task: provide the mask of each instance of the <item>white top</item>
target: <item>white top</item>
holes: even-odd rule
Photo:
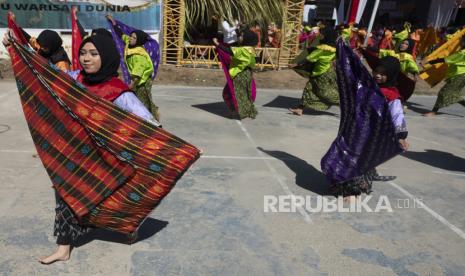
[[[396,100],[391,101],[388,103],[391,116],[392,122],[395,128],[395,132],[397,133],[402,132],[406,132],[407,130],[407,126],[403,110],[403,106],[400,100],[396,98]]]
[[[231,44],[237,42],[237,33],[236,35],[237,26],[231,26],[226,20],[222,22],[223,40],[223,42],[227,44]]]
[[[113,104],[128,112],[132,113],[149,122],[158,127],[161,127],[161,124],[154,118],[150,112],[131,90],[124,92],[117,98],[113,102]],[[72,78],[76,80],[81,70],[76,70],[74,71],[69,71],[67,72]]]
[[[156,126],[160,127],[161,125],[152,115],[149,111],[131,90],[126,92],[123,92],[120,96],[113,101],[114,104],[126,111],[132,113],[153,124]]]

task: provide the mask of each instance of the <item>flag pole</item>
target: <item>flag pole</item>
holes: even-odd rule
[[[368,42],[369,36],[371,33],[375,18],[377,13],[380,0],[376,0],[373,10],[372,14],[368,28],[364,43],[364,44],[362,45],[367,46]]]

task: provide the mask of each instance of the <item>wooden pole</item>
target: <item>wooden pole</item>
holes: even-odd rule
[[[368,42],[369,36],[371,33],[374,22],[378,9],[380,0],[376,0],[373,10],[369,25],[365,39],[364,44],[362,45],[367,46]]]

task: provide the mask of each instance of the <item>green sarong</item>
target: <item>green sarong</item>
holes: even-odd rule
[[[309,108],[318,111],[323,111],[329,109],[333,105],[339,105],[339,95],[337,85],[336,74],[333,68],[329,68],[326,72],[319,76],[311,77],[304,89],[300,104],[305,108]]]
[[[446,84],[443,86],[439,92],[434,108],[438,109],[449,106],[464,100],[465,92],[465,74],[461,74],[454,77],[450,78],[446,80]]]
[[[258,113],[257,109],[255,108],[254,104],[251,99],[252,81],[252,70],[248,68],[238,74],[232,79],[233,81],[237,103],[238,103],[238,114],[241,119],[248,117],[254,119]]]
[[[160,121],[158,110],[158,108],[153,101],[151,93],[152,82],[150,79],[141,85],[135,87],[135,93],[137,97],[144,105],[150,112],[157,121]]]

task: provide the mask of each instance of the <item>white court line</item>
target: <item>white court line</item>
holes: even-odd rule
[[[291,191],[287,184],[282,180],[280,176],[274,168],[269,162],[268,159],[263,159],[264,162],[274,177],[278,182],[281,186],[283,188],[284,192],[291,196],[295,196]],[[264,153],[257,149],[257,145],[247,130],[244,126],[241,121],[237,120],[236,121],[237,123],[248,139],[251,144],[253,145],[257,152],[260,156],[265,157]],[[297,208],[299,212],[304,218],[305,222],[309,223],[313,223],[309,215],[303,208],[299,206]]]
[[[272,113],[277,114],[290,115],[290,113],[286,111],[288,110],[283,109],[283,111],[276,111],[277,108],[261,106],[257,105],[257,109],[265,113]],[[187,96],[169,95],[163,94],[159,95],[155,94],[155,97],[171,97],[176,98],[191,99],[195,99],[214,100],[218,100],[218,98],[197,97],[191,96]],[[338,118],[333,118],[332,116],[328,115],[319,115],[319,118],[321,118],[339,122],[341,120]]]
[[[224,156],[206,155],[201,155],[200,158],[211,159],[235,159],[254,160],[274,160],[274,158],[270,157],[251,156]]]
[[[453,173],[438,171],[432,171],[433,173],[440,174],[452,175],[465,177],[465,174]]]
[[[439,146],[445,147],[445,145],[435,141],[425,139],[410,135],[409,134],[408,138],[411,138],[415,140],[421,141],[427,143],[433,144]],[[463,150],[462,148],[461,150]]]
[[[436,219],[442,223],[454,232],[460,237],[465,240],[465,233],[460,229],[454,225],[452,224],[443,217],[431,209],[427,206],[421,201],[417,200],[417,197],[415,197],[407,191],[395,183],[391,181],[387,182],[392,186],[397,189],[405,195],[409,197],[411,199],[418,203],[419,206],[425,210]]]
[[[410,135],[409,134],[408,138],[413,138],[411,139],[418,140],[423,142],[430,143],[436,145],[442,146],[442,144],[431,140],[428,140],[421,138]]]
[[[218,100],[218,98],[199,97],[189,96],[170,95],[162,94],[154,94],[154,97],[169,97],[176,98],[193,99],[197,99],[214,100]]]
[[[412,119],[416,119],[421,118],[425,120],[425,121],[430,120],[464,120],[465,118],[461,115],[445,114],[443,115],[436,115],[435,117],[431,117],[427,118],[421,115],[406,115],[407,120]]]

